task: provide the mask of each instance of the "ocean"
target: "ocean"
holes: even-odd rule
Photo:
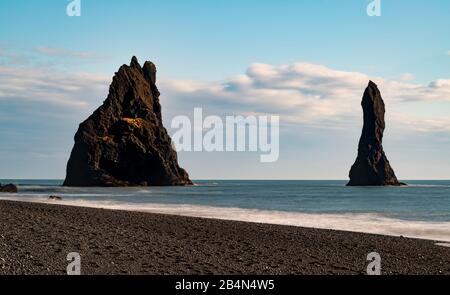
[[[330,229],[419,238],[450,242],[450,181],[439,180],[433,181],[405,181],[410,185],[406,187],[345,187],[346,181],[275,180],[271,181],[229,180],[196,180],[194,186],[184,187],[93,188],[70,188],[61,186],[63,180],[0,180],[4,184],[11,182],[19,186],[19,194],[0,194],[0,200],[14,200],[45,203],[54,203],[75,206],[128,210],[199,217]],[[63,197],[62,201],[48,200],[49,195],[57,195]]]

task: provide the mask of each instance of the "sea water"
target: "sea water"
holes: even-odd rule
[[[180,187],[95,188],[77,188],[61,187],[62,180],[0,180],[1,183],[13,183],[19,186],[19,194],[0,194],[0,199],[6,199],[32,202],[53,203],[76,206],[126,210],[244,221],[330,229],[342,230],[419,238],[450,242],[450,181],[406,181],[410,185],[403,187],[345,187],[346,181],[266,180],[255,181],[243,180],[196,180],[194,186]],[[57,195],[63,197],[62,201],[48,200],[49,195]]]

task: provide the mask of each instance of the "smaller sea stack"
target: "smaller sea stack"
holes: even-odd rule
[[[390,185],[394,186],[405,185],[399,182],[384,152],[382,144],[384,129],[385,131],[385,105],[380,92],[377,86],[374,82],[370,81],[363,95],[362,104],[364,119],[364,123],[361,137],[359,143],[357,159],[351,168],[349,176],[350,180],[347,186],[386,186]]]

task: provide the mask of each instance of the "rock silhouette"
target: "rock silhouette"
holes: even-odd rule
[[[350,180],[347,186],[381,186],[392,185],[397,186],[403,184],[398,181],[394,172],[384,152],[382,144],[384,129],[385,131],[385,105],[380,92],[377,86],[374,82],[370,81],[364,93],[361,105],[362,105],[364,116],[364,123],[361,137],[359,143],[357,159],[351,168],[349,176]]]
[[[0,182],[0,193],[16,193],[18,192],[18,188],[14,185],[13,184],[9,184],[2,186]]]
[[[154,64],[148,61],[141,67],[136,57],[133,57],[129,66],[123,65],[114,76],[107,99],[87,120],[81,123],[75,137],[75,143],[67,167],[67,173],[64,186],[154,186],[187,185],[192,184],[186,171],[179,167],[176,153],[172,146],[172,141],[162,123],[161,108],[159,101],[160,94],[156,86],[156,68]]]

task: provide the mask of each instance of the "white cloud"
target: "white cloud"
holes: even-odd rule
[[[0,100],[14,100],[35,101],[66,106],[79,107],[83,107],[88,105],[90,101],[104,97],[111,78],[106,76],[86,73],[69,74],[62,72],[32,68],[16,68],[0,66]]]
[[[450,120],[442,117],[422,117],[412,112],[403,111],[402,106],[414,103],[450,102],[450,80],[437,80],[425,85],[389,80],[379,77],[370,77],[364,73],[340,71],[323,66],[309,63],[299,63],[288,65],[275,66],[259,63],[255,63],[249,67],[245,74],[240,74],[223,81],[215,83],[204,83],[184,81],[165,81],[160,84],[164,98],[171,97],[170,107],[176,109],[171,112],[184,112],[199,106],[216,113],[263,113],[280,114],[282,122],[286,124],[300,124],[325,128],[344,128],[361,120],[361,110],[360,103],[363,92],[370,79],[378,84],[388,108],[388,120],[392,120],[393,125],[401,127],[415,126],[419,131],[436,129],[450,131]]]
[[[363,92],[370,79],[378,84],[387,105],[387,120],[392,128],[407,130],[413,128],[417,131],[441,131],[450,132],[450,116],[423,114],[406,107],[415,104],[423,104],[419,108],[426,109],[428,105],[445,102],[450,106],[450,80],[440,79],[425,85],[384,79],[380,77],[370,77],[364,73],[340,71],[320,65],[305,63],[275,66],[259,63],[255,63],[250,66],[244,74],[237,75],[223,81],[206,83],[197,81],[163,80],[159,84],[166,118],[179,114],[191,114],[195,107],[203,107],[206,113],[221,115],[238,114],[280,114],[281,124],[288,125],[293,124],[317,128],[334,129],[345,129],[360,123],[362,115],[360,103]],[[0,66],[0,100],[29,101],[80,108],[94,107],[101,103],[106,96],[111,79],[109,75],[82,73],[71,74],[47,68],[29,68],[5,66]]]

